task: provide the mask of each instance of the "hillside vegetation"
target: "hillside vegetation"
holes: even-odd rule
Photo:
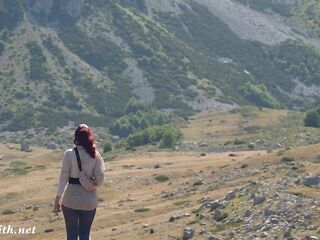
[[[58,126],[68,125],[69,121],[75,122],[86,121],[99,127],[108,128],[121,117],[122,112],[130,98],[135,97],[148,102],[156,109],[162,111],[169,111],[185,119],[195,113],[191,103],[198,101],[200,96],[230,104],[236,103],[242,105],[248,104],[273,108],[304,108],[316,105],[319,100],[318,94],[311,92],[296,93],[297,80],[306,88],[317,87],[318,83],[320,56],[316,48],[297,39],[288,40],[278,45],[272,46],[255,41],[244,40],[231,30],[227,24],[213,14],[203,5],[195,1],[165,3],[176,11],[163,8],[155,9],[149,7],[157,4],[152,1],[112,1],[100,0],[96,1],[82,0],[77,4],[73,1],[50,1],[0,0],[1,19],[0,34],[0,97],[0,120],[3,129],[13,131],[43,127],[53,130]],[[272,6],[255,6],[252,1],[241,1],[241,4],[247,5],[259,11],[271,7],[275,9],[290,8],[290,13],[297,11],[301,7],[291,10],[292,4],[287,5],[271,0]]]

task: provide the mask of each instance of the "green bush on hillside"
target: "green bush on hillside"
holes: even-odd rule
[[[139,146],[149,144],[154,144],[159,143],[159,147],[162,148],[171,148],[175,146],[181,137],[181,132],[177,129],[169,125],[164,125],[162,126],[153,126],[141,131],[139,131],[129,135],[126,139],[124,139],[116,144],[115,147],[116,149],[123,148],[128,148],[128,149]]]
[[[59,63],[61,67],[64,67],[66,64],[65,58],[63,54],[61,49],[55,45],[51,36],[49,36],[49,37],[43,40],[43,43],[46,48],[55,56]]]
[[[145,103],[135,98],[130,98],[130,99],[127,104],[124,111],[124,114],[135,113],[140,110],[141,111],[147,111],[151,110],[151,107]]]
[[[273,62],[276,67],[287,75],[291,76],[293,78],[297,78],[301,81],[307,84],[317,84],[319,81],[320,70],[318,66],[320,65],[320,56],[319,52],[307,45],[296,41],[289,40],[275,47],[267,49],[267,55],[269,59]]]
[[[279,106],[279,104],[278,102],[272,95],[268,90],[265,85],[261,84],[257,84],[257,85],[249,83],[248,82],[243,90],[242,88],[242,92],[243,92],[245,97],[251,102],[255,103],[258,106],[273,108],[275,108]]]
[[[320,107],[317,108],[317,109],[309,111],[310,112],[307,112],[304,120],[304,124],[309,127],[314,127],[319,128],[320,126]]]
[[[166,129],[163,134],[159,144],[160,149],[161,148],[173,148],[176,144],[178,136],[175,135],[177,134],[170,129]]]
[[[134,98],[131,98],[128,102],[124,111],[124,115],[115,121],[110,127],[110,132],[115,135],[122,137],[126,137],[135,132],[146,128],[155,125],[161,125],[165,124],[169,122],[169,116],[166,114],[161,112],[154,109],[149,105],[145,103]]]
[[[88,104],[95,108],[98,113],[104,115],[105,117],[109,117],[108,123],[112,122],[116,118],[122,116],[123,110],[128,102],[132,95],[132,91],[131,82],[128,78],[124,77],[115,77],[113,80],[113,88],[111,91],[102,87],[96,85],[92,78],[85,74],[80,72],[76,69],[72,69],[71,78],[72,81],[76,87]]]
[[[260,11],[266,11],[271,9],[272,10],[276,13],[277,13],[286,17],[290,17],[292,14],[291,9],[292,11],[293,5],[293,4],[288,1],[288,3],[281,3],[280,1],[276,0],[236,0],[238,1],[245,5],[248,5],[253,9]]]
[[[106,142],[104,145],[103,150],[104,153],[112,151],[112,146],[110,142]]]
[[[26,46],[28,49],[30,54],[29,67],[29,79],[33,80],[34,81],[47,81],[50,77],[49,73],[48,75],[48,70],[46,65],[47,61],[46,57],[45,57],[41,48],[37,43],[38,42],[33,41],[26,44]]]
[[[89,37],[86,33],[73,24],[68,24],[70,25],[65,25],[59,29],[58,35],[63,41],[66,46],[73,52],[78,55],[85,61],[99,70],[104,70],[105,67],[107,67],[108,76],[113,77],[121,75],[127,66],[124,60],[124,54],[121,49],[121,48],[111,41],[105,38],[99,37],[93,38]]]
[[[4,45],[1,41],[0,43],[0,57],[2,54],[4,49]]]

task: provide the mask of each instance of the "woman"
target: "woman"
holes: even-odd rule
[[[67,240],[77,240],[79,235],[80,240],[90,240],[90,231],[93,220],[95,216],[97,205],[96,187],[98,187],[104,182],[104,173],[105,167],[104,162],[100,154],[96,150],[94,138],[88,126],[84,124],[80,124],[76,130],[75,133],[74,143],[78,151],[82,167],[82,171],[84,171],[87,177],[90,178],[95,187],[93,191],[86,191],[79,182],[79,169],[77,160],[76,149],[70,149],[66,151],[63,156],[59,182],[53,212],[57,214],[60,210],[60,202],[65,221],[67,236]]]

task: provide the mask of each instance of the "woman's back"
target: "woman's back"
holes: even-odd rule
[[[67,240],[76,240],[79,236],[81,240],[88,240],[90,237],[90,229],[96,212],[97,204],[97,198],[96,187],[100,186],[104,180],[104,175],[105,167],[104,162],[100,154],[96,151],[95,140],[88,126],[84,124],[80,124],[76,130],[74,142],[77,147],[77,150],[79,154],[81,165],[79,166],[75,149],[72,148],[65,151],[62,161],[59,183],[57,189],[57,193],[54,206],[54,212],[57,213],[60,211],[60,204],[62,208],[65,220],[67,235]],[[85,183],[91,184],[89,189],[85,185],[81,185]],[[82,172],[80,176],[80,169],[82,166]],[[81,182],[81,180],[87,180],[87,182]],[[62,203],[60,203],[61,198],[62,198]]]
[[[99,170],[100,169],[95,169],[101,167],[103,160],[101,156],[97,151],[96,154],[96,158],[94,159],[90,156],[82,146],[77,146],[78,151],[79,153],[82,166],[83,170],[85,173],[89,178],[93,177],[97,177],[99,176],[94,176],[95,172]],[[73,148],[69,148],[65,153],[67,159],[65,160],[69,161],[70,167],[70,177],[75,178],[79,178],[79,174],[80,174],[78,166],[77,159],[75,152]]]
[[[73,184],[66,184],[70,178],[79,178],[80,171],[79,170],[76,155],[74,149],[69,149],[64,154],[60,177],[60,180],[57,193],[61,195],[64,190],[66,185],[68,185],[64,193],[62,204],[70,208],[81,210],[91,210],[97,208],[97,198],[96,191],[90,192],[85,191],[81,185]],[[77,146],[78,149],[82,167],[82,169],[89,178],[93,177],[95,182],[97,186],[100,186],[104,179],[104,173],[105,167],[103,159],[99,153],[96,154],[96,158],[94,159],[90,156],[82,146]]]

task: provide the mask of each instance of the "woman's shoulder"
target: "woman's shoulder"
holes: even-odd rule
[[[69,157],[73,154],[74,150],[74,148],[70,148],[66,150],[65,149],[64,155],[65,157]]]
[[[96,157],[94,157],[98,160],[103,160],[103,159],[100,153],[96,150],[96,155],[95,153]]]

